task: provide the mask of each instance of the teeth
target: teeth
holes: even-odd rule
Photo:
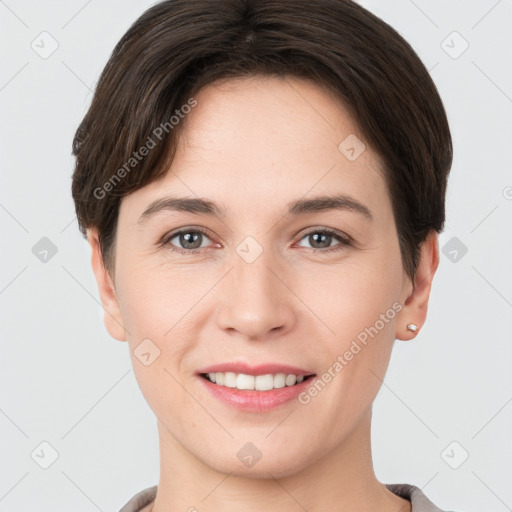
[[[239,374],[232,372],[213,372],[206,375],[211,382],[221,385],[242,390],[251,390],[264,391],[292,386],[304,380],[304,375],[298,375],[281,373],[275,374],[270,374],[254,376],[245,374]]]

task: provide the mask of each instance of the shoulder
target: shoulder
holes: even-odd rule
[[[143,509],[153,502],[155,499],[157,491],[157,485],[154,485],[143,490],[134,495],[120,510],[119,512],[143,512]]]
[[[398,496],[408,499],[411,503],[411,512],[448,512],[439,508],[431,501],[427,497],[420,488],[410,484],[385,484],[386,488]]]

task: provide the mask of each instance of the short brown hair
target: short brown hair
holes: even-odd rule
[[[380,156],[392,203],[404,268],[413,281],[419,257],[419,247],[432,229],[440,233],[444,225],[447,178],[452,162],[452,142],[446,114],[440,96],[427,70],[409,44],[389,25],[353,1],[343,0],[167,0],[152,6],[136,20],[115,47],[101,75],[90,107],[75,134],[73,148],[76,164],[72,180],[72,191],[80,230],[85,236],[87,228],[97,227],[105,268],[114,269],[114,250],[120,201],[126,195],[165,175],[174,155],[178,136],[185,123],[170,123],[199,89],[215,80],[261,74],[279,77],[288,76],[310,79],[334,93],[351,115],[370,146]],[[149,145],[149,138],[156,144],[142,159],[130,160],[138,149]],[[162,127],[158,143],[153,139],[156,127]]]

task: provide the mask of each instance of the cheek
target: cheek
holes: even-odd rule
[[[134,371],[144,394],[151,404],[146,391],[154,395],[165,389],[169,396],[181,396],[179,386],[173,377],[185,384],[191,378],[191,363],[189,357],[195,351],[210,318],[214,306],[212,288],[218,280],[218,276],[211,266],[201,265],[176,266],[172,267],[168,264],[153,265],[138,261],[119,267],[119,280],[122,284],[119,297],[121,310],[128,332],[128,338]],[[159,356],[146,368],[137,357],[147,347]],[[199,349],[206,359],[208,348],[204,347]]]
[[[187,273],[165,270],[136,264],[129,267],[130,271],[125,274],[119,272],[120,284],[119,302],[124,321],[127,327],[131,361],[139,387],[149,406],[159,418],[165,417],[165,412],[172,408],[174,419],[185,422],[187,413],[193,405],[191,397],[183,391],[183,386],[188,384],[190,377],[181,366],[188,353],[194,348],[198,324],[194,315],[195,307],[207,290],[205,285],[196,285],[201,279],[191,279],[191,272]]]
[[[142,257],[136,262],[134,257],[133,261],[128,259],[119,266],[119,272],[120,292],[118,296],[120,307],[131,340],[134,344],[139,338],[144,337],[162,340],[175,336],[175,331],[180,329],[183,323],[187,321],[187,316],[207,291],[210,278],[206,277],[206,281],[199,275],[197,267],[177,268],[159,264],[155,266],[148,257],[146,262]]]
[[[400,297],[402,273],[400,255],[394,251],[387,252],[375,250],[361,253],[334,266],[318,266],[307,272],[296,272],[291,287],[324,325],[321,332],[338,345],[352,339],[361,331],[375,323]],[[394,315],[394,309],[389,316]]]
[[[325,380],[334,383],[326,385],[325,399],[329,404],[328,409],[338,412],[332,417],[345,415],[348,410],[363,411],[373,400],[381,384],[379,377],[384,378],[395,336],[396,317],[402,306],[399,301],[401,288],[402,268],[399,252],[392,245],[387,252],[382,250],[367,253],[327,272],[323,271],[310,275],[310,282],[315,282],[315,287],[304,288],[305,297],[304,301],[312,307],[324,325],[328,326],[329,330],[322,328],[322,339],[317,341],[323,352]]]

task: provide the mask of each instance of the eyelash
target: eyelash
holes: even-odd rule
[[[315,253],[328,253],[344,249],[346,247],[352,245],[353,240],[347,235],[342,235],[335,231],[328,228],[316,228],[304,234],[299,241],[312,234],[317,234],[330,235],[341,243],[332,247],[321,249],[313,248],[309,248],[309,251]],[[181,230],[164,236],[161,241],[161,245],[173,252],[177,252],[181,254],[190,255],[196,254],[202,250],[207,248],[183,249],[171,245],[170,240],[183,233],[200,233],[209,238],[211,238],[208,232],[201,228],[188,228],[190,229]]]

